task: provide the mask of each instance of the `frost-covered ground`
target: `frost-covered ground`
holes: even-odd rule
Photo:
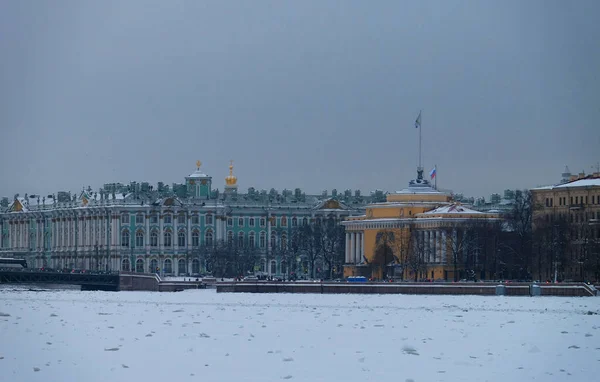
[[[214,290],[196,290],[177,293],[49,291],[25,291],[4,287],[0,292],[0,381],[265,381],[437,381],[597,381],[600,364],[600,315],[590,314],[600,312],[600,298],[562,298],[366,295],[216,294]]]

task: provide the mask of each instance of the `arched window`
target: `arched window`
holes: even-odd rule
[[[139,273],[143,273],[144,271],[144,260],[142,259],[137,259],[136,262],[136,272]]]
[[[150,261],[149,272],[151,273],[155,273],[159,271],[158,267],[158,263],[157,259],[153,259]]]
[[[238,247],[243,248],[244,246],[244,232],[239,232],[238,235]]]
[[[254,227],[255,225],[255,219],[251,217],[250,219],[249,217],[249,225],[250,227]]]
[[[164,234],[164,246],[167,247],[171,247],[172,245],[172,236],[170,231],[166,231]]]
[[[294,217],[292,219],[292,227],[297,227],[298,223],[297,219],[298,218]]]
[[[283,250],[287,249],[287,235],[284,233],[282,233],[281,238],[281,249]]]
[[[156,231],[152,231],[151,233],[150,240],[150,245],[153,247],[157,247],[158,245],[158,234]]]
[[[272,260],[270,264],[270,274],[274,274],[278,273],[276,271],[276,261],[274,260]]]
[[[248,244],[250,248],[254,248],[255,246],[255,234],[254,232],[250,232],[249,235],[249,239]]]
[[[130,262],[128,258],[124,258],[122,261],[122,269],[120,270],[128,272],[130,269]]]
[[[192,246],[194,247],[198,247],[199,245],[199,232],[198,230],[194,230],[192,233]]]
[[[142,230],[138,230],[136,233],[136,247],[143,247],[144,245],[144,234]]]
[[[210,229],[206,231],[205,236],[205,242],[206,246],[212,246],[213,244],[213,236],[212,229],[211,231]]]
[[[122,231],[121,238],[121,246],[124,247],[129,247],[129,243],[130,239],[129,231],[126,229]]]
[[[185,259],[179,259],[178,262],[178,275],[181,276],[186,274],[187,272],[187,268]]]
[[[266,223],[266,222],[265,218],[260,218],[260,221],[259,222],[261,227],[264,227]]]
[[[197,259],[193,259],[192,262],[192,274],[196,274],[200,273],[200,261]]]
[[[267,273],[266,272],[266,261],[265,259],[261,259],[260,262],[260,266],[261,272]]]
[[[260,248],[265,248],[266,244],[266,234],[265,232],[261,232],[260,234],[259,243]]]
[[[168,274],[172,273],[172,263],[171,259],[165,259],[164,261],[164,265],[163,269],[164,273]]]
[[[302,225],[304,225],[304,226],[308,225],[308,220],[305,216],[302,220]]]
[[[270,239],[270,244],[271,248],[275,248],[276,246],[277,239],[276,237],[276,233],[272,231]]]
[[[281,272],[282,274],[287,275],[288,271],[287,267],[287,263],[285,260],[281,262]]]
[[[185,233],[182,231],[181,230],[178,234],[178,246],[181,247],[185,247],[186,243],[185,245],[186,240]]]
[[[287,220],[286,216],[282,216],[281,219],[281,226],[283,227],[287,227]]]
[[[233,245],[233,233],[232,231],[228,231],[227,236],[227,242],[229,246]]]

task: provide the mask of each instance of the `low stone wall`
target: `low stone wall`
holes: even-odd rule
[[[120,284],[118,289],[121,291],[150,291],[171,292],[182,291],[188,289],[206,289],[206,284],[200,281],[164,281],[156,274],[140,273],[124,272],[120,272],[119,277]]]
[[[119,291],[159,291],[159,285],[160,281],[159,277],[155,274],[148,274],[125,272],[120,272],[119,277]]]
[[[490,283],[366,283],[301,283],[293,282],[289,283],[269,282],[236,282],[231,283],[217,283],[217,293],[307,293],[330,294],[416,294],[447,295],[496,295],[496,283]],[[586,287],[580,284],[572,284],[568,285],[540,285],[541,295],[546,296],[589,296],[593,295]],[[525,283],[513,284],[504,284],[503,293],[508,296],[532,296],[531,284]]]
[[[190,289],[206,289],[206,285],[200,282],[167,282],[161,281],[158,286],[160,292],[176,292],[185,290]]]

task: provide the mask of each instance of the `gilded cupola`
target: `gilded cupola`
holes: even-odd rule
[[[227,186],[232,187],[237,185],[237,177],[233,175],[233,160],[230,161],[229,170],[229,175],[225,178],[226,184]]]

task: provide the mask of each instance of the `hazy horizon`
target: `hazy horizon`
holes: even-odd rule
[[[438,187],[475,197],[557,183],[566,164],[572,173],[591,172],[600,159],[600,112],[596,93],[600,86],[599,1],[525,1],[383,1],[372,3],[357,1],[252,2],[174,1],[80,1],[26,2],[9,0],[0,3],[0,51],[4,54],[0,74],[0,151],[3,162],[0,196],[80,191],[84,187],[100,188],[104,183],[137,181],[178,183],[195,170],[195,160],[202,160],[202,170],[213,177],[213,187],[222,190],[232,158],[240,190],[302,188],[306,193],[348,189],[397,191],[416,176],[418,132],[413,123],[422,109],[423,159],[425,174],[437,163]]]

